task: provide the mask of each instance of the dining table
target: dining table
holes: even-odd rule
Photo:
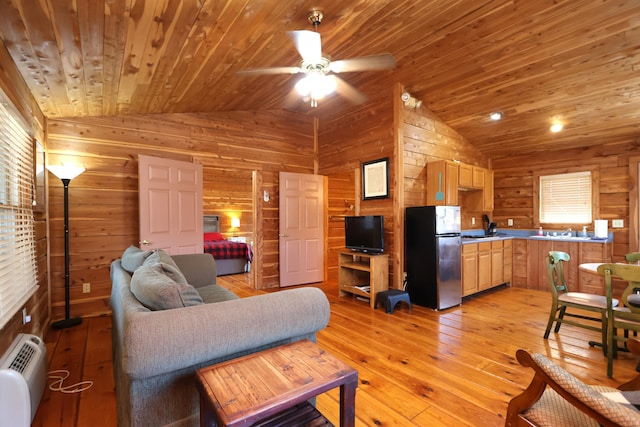
[[[594,263],[587,263],[579,264],[579,269],[582,271],[594,274],[598,274],[598,267],[602,265],[608,263],[600,263],[596,262]],[[630,294],[627,300],[629,304],[636,306],[640,306],[640,294]],[[628,265],[631,263],[616,263],[615,264]],[[635,264],[635,263],[631,265],[638,265],[640,268],[640,264]]]

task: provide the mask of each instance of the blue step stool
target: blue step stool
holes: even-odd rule
[[[393,313],[395,307],[399,302],[403,301],[407,303],[411,313],[412,306],[408,292],[400,290],[394,289],[380,292],[376,293],[376,298],[374,308],[377,308],[379,302],[384,304],[386,314],[387,313]]]

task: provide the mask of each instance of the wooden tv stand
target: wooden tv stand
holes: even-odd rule
[[[343,296],[349,294],[369,298],[370,307],[374,309],[375,299],[377,293],[388,289],[388,268],[389,263],[387,254],[373,254],[361,253],[353,251],[342,251],[338,253],[339,259],[338,285],[339,289],[339,296]],[[369,290],[362,289],[365,286],[369,286]]]

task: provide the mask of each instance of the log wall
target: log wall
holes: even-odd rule
[[[213,114],[179,114],[50,120],[47,128],[49,157],[52,164],[67,156],[84,165],[87,170],[71,182],[69,195],[70,213],[70,265],[72,313],[77,316],[95,316],[110,312],[108,304],[110,290],[109,265],[130,245],[137,245],[139,224],[137,156],[141,154],[203,163],[204,184],[204,213],[221,214],[222,230],[225,234],[236,234],[230,227],[230,217],[241,214],[241,233],[250,237],[256,231],[255,251],[261,253],[261,266],[254,264],[253,269],[257,269],[257,286],[263,288],[278,287],[278,171],[313,173],[313,119],[298,114],[259,112],[238,112]],[[50,192],[52,296],[53,318],[60,317],[63,309],[63,220],[62,187],[59,182],[50,182]],[[250,186],[252,175],[259,184],[256,191],[261,195],[263,190],[269,190],[271,197],[269,202],[263,202],[261,196],[255,210],[262,226],[254,230],[250,207],[253,191]],[[91,294],[82,294],[83,282],[91,282]]]
[[[361,215],[383,215],[385,223],[385,252],[394,254],[393,235],[392,236],[394,218],[393,199],[395,190],[390,179],[390,197],[386,199],[368,200],[361,200],[361,163],[386,157],[390,159],[389,175],[392,177],[395,172],[393,121],[393,105],[390,93],[384,93],[367,103],[352,109],[348,112],[331,120],[319,120],[318,141],[319,174],[327,176],[329,183],[329,198],[330,204],[328,249],[327,254],[328,278],[333,279],[337,278],[337,252],[344,248],[344,216]],[[391,268],[390,275],[394,275]]]
[[[640,151],[640,140],[634,140],[623,143],[594,145],[586,149],[572,149],[543,153],[536,156],[523,156],[493,160],[495,201],[494,218],[499,227],[506,228],[508,218],[514,219],[514,229],[537,229],[538,225],[535,221],[534,200],[537,196],[534,192],[534,175],[565,170],[586,169],[596,169],[599,173],[599,201],[593,219],[605,219],[609,221],[609,231],[614,234],[613,251],[614,261],[622,261],[625,254],[638,249],[630,246],[630,224],[637,222],[637,218],[632,218],[630,210],[630,193],[637,192],[637,177],[631,176],[638,171],[629,169],[630,159],[637,158]],[[613,229],[611,219],[622,219],[625,227]],[[557,229],[563,229],[572,224],[558,224]],[[587,228],[593,232],[593,224]]]

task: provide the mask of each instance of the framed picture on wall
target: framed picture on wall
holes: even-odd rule
[[[362,200],[368,200],[389,198],[389,157],[362,163]]]

